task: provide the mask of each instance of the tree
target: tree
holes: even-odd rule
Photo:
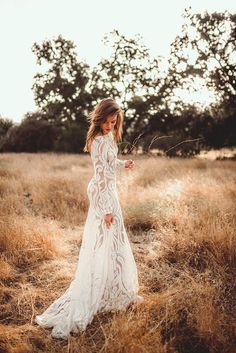
[[[37,73],[35,76],[35,82],[33,88],[36,103],[44,114],[44,119],[59,126],[66,126],[75,121],[84,130],[87,125],[86,117],[91,106],[91,97],[86,88],[89,78],[89,66],[83,62],[78,62],[75,46],[72,41],[63,38],[59,35],[58,38],[43,41],[41,44],[34,43],[32,49],[37,58],[37,63],[41,65],[44,61],[49,67],[47,71],[43,73]]]
[[[4,118],[0,116],[0,151],[2,151],[2,147],[4,144],[5,139],[6,141],[6,136],[8,132],[9,131],[13,128],[14,124],[14,123],[11,119],[5,118]]]
[[[137,35],[133,38],[127,38],[116,30],[114,30],[103,38],[104,43],[112,48],[112,52],[109,58],[103,58],[92,71],[91,86],[91,93],[93,97],[103,97],[111,96],[116,99],[121,106],[125,116],[123,127],[125,136],[131,136],[135,130],[142,128],[145,123],[144,117],[137,114],[136,108],[140,107],[140,112],[143,110],[142,105],[143,100],[142,97],[156,93],[156,87],[153,83],[157,84],[162,78],[160,72],[160,63],[161,59],[151,58],[148,48],[142,44],[140,35]]]
[[[49,122],[42,119],[39,112],[35,112],[33,113],[27,113],[20,124],[13,126],[9,129],[7,133],[2,140],[1,147],[1,151],[27,152],[31,152],[48,151],[52,150],[57,137],[58,132],[56,127]]]
[[[217,97],[216,103],[209,105],[205,115],[208,125],[205,135],[206,144],[216,147],[235,144],[236,138],[235,122],[236,118],[236,20],[236,16],[227,12],[223,13],[213,13],[193,14],[190,9],[187,9],[184,16],[185,20],[181,34],[177,36],[172,45],[170,60],[170,71],[173,78],[173,82],[176,87],[186,87],[187,79],[189,86],[194,86],[194,79],[197,77],[203,78],[208,89],[214,92]]]
[[[0,116],[0,138],[4,136],[7,132],[14,124],[12,120],[8,118],[4,118]]]

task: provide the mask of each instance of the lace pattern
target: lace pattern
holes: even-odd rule
[[[76,271],[73,279],[67,290],[46,309],[42,314],[35,317],[35,323],[43,327],[52,327],[52,336],[56,338],[68,339],[70,332],[84,331],[97,312],[113,310],[124,310],[132,302],[140,302],[144,299],[138,295],[139,286],[137,268],[128,237],[124,225],[122,213],[116,188],[116,169],[124,165],[126,160],[118,160],[117,155],[118,149],[114,141],[112,131],[108,135],[94,137],[91,147],[91,157],[94,169],[94,174],[87,187],[87,193],[89,200],[89,207],[87,217],[85,222],[83,236]],[[114,220],[109,229],[106,227],[103,217],[107,213],[113,213]]]

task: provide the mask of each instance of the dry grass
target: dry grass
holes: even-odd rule
[[[51,352],[88,353],[92,352],[123,353],[236,353],[236,285],[235,281],[236,267],[236,177],[234,161],[222,161],[152,157],[146,158],[138,157],[134,171],[120,170],[117,176],[118,189],[125,222],[139,271],[140,291],[146,300],[143,304],[129,306],[125,312],[99,313],[84,333],[72,335],[68,342],[52,339],[48,329],[42,329],[33,323],[34,316],[45,308],[64,291],[72,279],[76,266],[88,205],[86,190],[88,182],[93,172],[89,156],[45,154],[5,154],[0,155],[0,245],[1,251],[0,296],[1,314],[0,337],[0,352],[12,353]]]

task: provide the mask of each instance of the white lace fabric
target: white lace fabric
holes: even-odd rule
[[[91,146],[91,157],[94,169],[94,174],[87,187],[87,193],[89,200],[89,207],[84,229],[77,267],[73,280],[67,290],[46,309],[42,314],[35,317],[35,323],[43,327],[52,327],[52,336],[57,338],[68,339],[70,332],[84,331],[97,312],[116,310],[125,310],[131,302],[142,302],[143,298],[138,295],[139,286],[137,268],[128,237],[125,228],[121,209],[116,188],[116,168],[125,164],[125,160],[118,160],[117,155],[118,150],[112,132],[106,135],[95,136]],[[111,226],[107,228],[103,218],[105,213],[113,213],[114,217]]]

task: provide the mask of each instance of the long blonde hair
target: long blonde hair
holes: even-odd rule
[[[117,118],[113,133],[115,142],[117,143],[121,140],[122,136],[123,113],[120,107],[113,98],[105,98],[101,100],[89,114],[88,122],[90,122],[90,126],[87,134],[86,141],[83,151],[86,152],[91,152],[91,145],[94,138],[100,131],[102,133],[101,124],[105,122],[108,116],[113,115]]]

